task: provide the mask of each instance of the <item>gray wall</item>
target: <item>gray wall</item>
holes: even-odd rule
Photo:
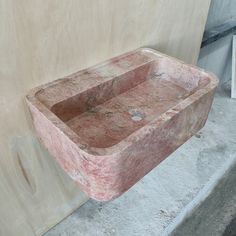
[[[212,0],[210,8],[206,25],[206,29],[208,29],[218,25],[228,20],[236,18],[236,0]]]
[[[231,74],[232,52],[232,34],[208,45],[201,49],[198,62],[198,66],[199,66],[214,73],[219,77],[220,81],[220,87],[226,90],[229,90],[230,84]],[[223,23],[232,19],[236,19],[236,0],[212,0],[207,21],[206,26],[206,30],[208,30],[215,26],[219,25]]]

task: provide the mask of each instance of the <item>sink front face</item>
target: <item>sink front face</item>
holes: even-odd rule
[[[138,49],[67,77],[39,87],[33,90],[27,97],[27,101],[33,116],[37,133],[44,144],[63,168],[80,186],[90,196],[98,200],[109,200],[118,196],[129,188],[182,144],[203,126],[207,118],[217,83],[215,77],[195,67],[191,66],[150,49]]]

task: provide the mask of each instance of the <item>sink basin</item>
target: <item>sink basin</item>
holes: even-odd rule
[[[26,97],[27,103],[32,114],[33,122],[37,133],[41,141],[64,170],[72,179],[78,183],[79,187],[91,197],[97,200],[104,201],[116,198],[127,190],[162,161],[200,129],[204,126],[212,103],[215,89],[218,83],[217,79],[214,75],[165,55],[151,49],[142,48],[114,58],[66,77],[38,87],[30,91]]]

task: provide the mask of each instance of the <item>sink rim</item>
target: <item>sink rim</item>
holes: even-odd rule
[[[71,141],[77,145],[80,151],[84,152],[93,156],[107,156],[116,155],[121,152],[125,149],[132,145],[133,141],[138,136],[140,140],[153,130],[160,126],[169,120],[177,114],[206,94],[217,86],[219,79],[212,73],[204,70],[198,67],[185,63],[182,61],[172,57],[166,55],[149,48],[140,48],[135,50],[121,55],[121,57],[137,52],[143,51],[147,51],[157,56],[168,58],[175,61],[186,65],[191,68],[196,69],[201,73],[209,78],[209,83],[205,87],[198,89],[192,94],[176,105],[171,108],[167,110],[159,116],[146,124],[142,127],[136,130],[116,144],[112,146],[103,148],[96,147],[92,147],[88,145],[83,144],[84,142],[70,127],[57,116],[44,104],[37,98],[36,99],[36,94],[41,90],[60,82],[65,79],[70,78],[76,75],[77,76],[85,71],[89,69],[98,67],[110,62],[110,60],[107,60],[94,66],[89,67],[72,74],[63,78],[59,79],[53,81],[37,87],[29,91],[29,92],[26,96],[27,103],[30,103],[36,108],[58,129]]]

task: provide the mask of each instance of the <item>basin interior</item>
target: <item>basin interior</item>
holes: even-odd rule
[[[205,73],[201,72],[196,69],[171,60],[167,58],[163,58],[143,64],[131,70],[116,76],[103,78],[92,70],[83,72],[85,73],[80,77],[93,78],[94,86],[90,86],[86,89],[81,89],[83,81],[78,78],[68,79],[50,87],[47,93],[47,88],[36,96],[43,103],[78,135],[83,142],[91,147],[102,148],[110,147],[118,143],[131,134],[179,103],[198,90],[202,88],[209,83],[209,79]],[[54,103],[49,103],[50,97],[54,96]],[[74,96],[67,96],[64,100],[63,95],[72,93]],[[75,94],[76,89],[79,92]]]

